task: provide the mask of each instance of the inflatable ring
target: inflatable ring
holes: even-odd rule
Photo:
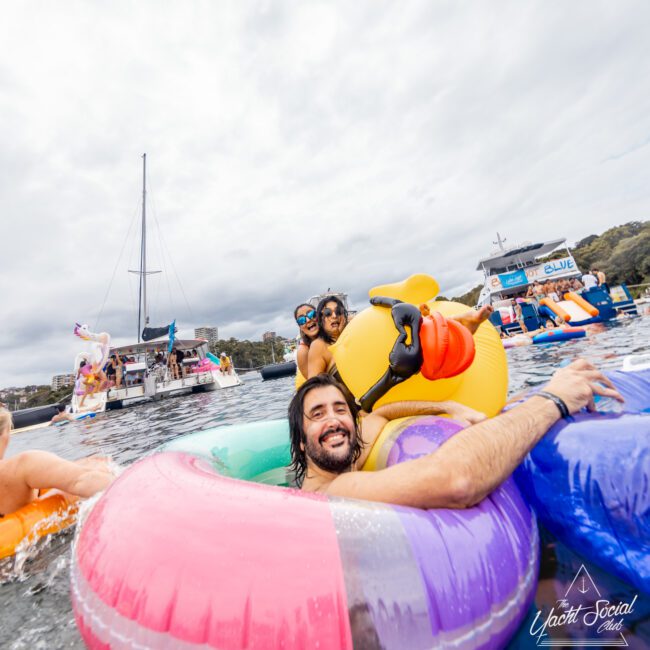
[[[77,503],[71,503],[61,492],[53,492],[29,503],[13,513],[6,515],[0,519],[0,559],[13,555],[21,542],[28,537],[39,538],[62,530],[72,525],[76,521]]]
[[[492,416],[497,414],[505,405],[508,379],[506,354],[498,334],[490,322],[484,321],[473,336],[475,355],[468,368],[454,376],[433,381],[418,373],[394,387],[376,403],[377,405],[406,400],[446,401],[453,400]],[[346,327],[337,341],[331,348],[341,378],[357,399],[361,398],[387,370],[390,355],[396,339],[396,330],[390,311],[382,307],[373,305],[356,315]],[[426,304],[431,312],[447,318],[467,312],[470,308],[459,303],[433,300],[438,292],[438,283],[428,275],[415,275],[400,283],[375,287],[370,292],[371,297],[384,296],[415,305]],[[448,321],[458,337],[450,347],[455,351],[460,349],[457,341],[463,339],[468,331],[454,321]],[[467,361],[468,356],[464,351],[453,363]]]
[[[162,452],[134,464],[110,486],[86,519],[74,549],[71,576],[71,594],[78,626],[87,647],[279,648],[318,647],[328,650],[358,647],[421,648],[443,645],[458,648],[503,648],[524,617],[535,592],[539,545],[535,519],[511,479],[476,507],[465,510],[423,510],[338,498],[274,486],[288,484],[289,438],[286,420],[218,428],[175,439]],[[372,463],[378,468],[431,452],[461,428],[447,418],[429,417],[393,421],[378,441]]]
[[[581,327],[567,327],[565,328],[557,328],[545,331],[536,335],[532,338],[532,342],[536,344],[555,343],[578,338],[582,338],[586,336],[586,330]]]
[[[515,478],[546,528],[565,544],[604,569],[650,595],[650,488],[650,369],[633,372],[606,373],[625,399],[621,412],[580,413],[567,420],[559,420],[530,453],[515,474]],[[597,398],[596,407],[604,410],[603,402]]]

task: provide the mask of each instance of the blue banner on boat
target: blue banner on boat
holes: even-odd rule
[[[176,328],[175,325],[175,318],[170,325],[169,328],[169,335],[168,354],[171,353],[175,339]]]
[[[526,274],[524,270],[519,270],[512,272],[498,275],[500,281],[503,288],[508,288],[527,284],[528,280]]]

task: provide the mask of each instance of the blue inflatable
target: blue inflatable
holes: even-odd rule
[[[586,332],[583,328],[575,327],[571,327],[567,328],[559,328],[548,330],[532,337],[533,344],[554,343],[578,338],[582,338],[586,336]]]
[[[578,414],[569,420],[560,420],[531,452],[515,473],[516,480],[544,526],[561,541],[592,562],[650,595],[650,369],[636,372],[613,372],[607,374],[626,400],[619,412],[612,412],[612,400],[601,400],[596,406],[605,412]]]

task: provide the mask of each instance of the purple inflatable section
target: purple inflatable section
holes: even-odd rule
[[[539,542],[535,519],[512,480],[508,480],[478,506],[465,510],[440,509],[427,511],[376,504],[367,505],[373,512],[363,540],[353,534],[350,518],[355,516],[345,502],[331,502],[343,564],[352,622],[353,614],[361,619],[357,631],[352,625],[355,644],[376,638],[383,648],[397,647],[424,648],[447,645],[457,648],[503,648],[522,622],[535,593],[539,559]],[[409,418],[384,444],[381,455],[388,466],[431,453],[463,427],[447,418]]]

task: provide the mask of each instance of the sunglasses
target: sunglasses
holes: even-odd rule
[[[310,310],[310,311],[305,314],[305,315],[300,316],[296,319],[297,325],[301,326],[305,325],[308,320],[312,320],[316,318],[316,314],[315,310]]]
[[[334,311],[330,308],[324,308],[321,314],[325,317],[330,317],[333,315],[340,317],[343,316],[343,310],[339,307],[337,307]]]

